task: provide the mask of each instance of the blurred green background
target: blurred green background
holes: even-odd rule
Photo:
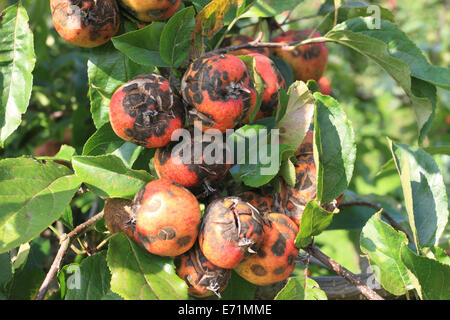
[[[357,141],[357,157],[354,175],[345,199],[364,198],[383,205],[395,217],[401,220],[404,213],[402,206],[403,199],[398,174],[393,170],[377,176],[381,168],[391,157],[386,138],[387,136],[398,142],[410,145],[417,145],[418,133],[415,119],[407,97],[390,76],[365,58],[345,48],[331,43],[328,69],[325,74],[332,82],[332,94],[341,104],[353,124]],[[50,140],[56,149],[62,143],[69,144],[81,152],[84,143],[95,130],[91,117],[88,95],[87,62],[90,50],[73,46],[63,41],[57,34],[52,25],[48,0],[24,0],[34,37],[37,60],[34,76],[34,85],[29,107],[18,130],[6,140],[5,148],[0,150],[0,158],[14,157],[42,152],[38,147]],[[449,67],[450,63],[449,43],[450,39],[449,28],[450,14],[448,1],[436,0],[411,1],[407,0],[367,1],[381,5],[393,12],[396,23],[423,51],[432,64]],[[340,213],[340,219],[335,220],[330,229],[316,238],[316,242],[325,252],[355,273],[364,270],[366,265],[360,258],[358,235],[362,224],[375,211],[364,208],[351,208]],[[424,147],[450,145],[450,92],[438,88],[436,112],[432,126],[424,143]],[[323,16],[317,16],[318,10],[325,1],[305,0],[291,13],[289,19],[305,18],[294,23],[283,25],[284,29],[312,29],[323,21]],[[450,156],[434,155],[441,170],[447,187],[447,194],[450,194]],[[77,201],[85,212],[92,202],[92,196]],[[440,246],[450,250],[448,228]],[[0,0],[0,10],[15,1]],[[313,269],[313,275],[328,274],[325,270]],[[327,31],[327,21],[318,28],[322,32]],[[286,19],[285,14],[276,18],[280,24]],[[339,229],[346,218],[345,230]]]

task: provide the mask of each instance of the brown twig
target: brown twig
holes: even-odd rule
[[[307,247],[303,248],[303,250],[323,263],[331,268],[335,273],[344,278],[349,282],[355,286],[367,299],[372,300],[384,300],[381,296],[364,284],[357,276],[341,265],[326,255],[321,251],[317,248],[312,245],[308,245]]]
[[[300,262],[302,264],[306,266],[307,264],[311,265],[312,264],[324,269],[331,270],[328,265],[323,264],[322,262],[308,254],[299,252],[299,253],[295,260],[296,262]]]
[[[242,49],[261,48],[275,48],[286,47],[299,46],[314,43],[326,42],[328,39],[321,37],[317,37],[319,38],[315,38],[304,40],[300,40],[283,43],[279,42],[261,42],[259,38],[250,42],[216,49],[208,52],[209,55],[220,54],[225,53],[229,51],[233,51]]]
[[[291,15],[293,11],[292,9],[291,11],[289,11],[287,15],[286,15],[284,20],[283,21],[280,25],[282,26],[288,24],[286,23],[290,18]]]
[[[281,24],[281,26],[283,26],[289,24],[298,22],[303,20],[315,18],[320,16],[322,15],[316,14],[312,14],[314,15],[310,15],[294,19],[290,20],[285,19]]]
[[[89,227],[94,224],[102,218],[103,218],[104,212],[102,211],[85,222],[79,225],[73,230],[67,234],[63,234],[60,239],[60,247],[54,260],[36,296],[35,300],[43,300],[46,294],[51,281],[59,270],[62,260],[70,245],[72,241],[76,239],[87,231]]]
[[[350,206],[366,206],[372,208],[377,211],[379,211],[383,208],[380,205],[366,201],[363,201],[355,200],[353,201],[349,201],[340,203],[339,208],[342,208]],[[409,241],[409,242],[413,242],[413,240],[410,234],[400,225],[384,210],[381,213],[384,218],[390,223],[393,228],[404,233],[407,237]]]
[[[267,23],[268,21],[269,28],[271,32],[275,30],[279,30],[283,33],[285,33],[284,29],[283,29],[282,25],[280,25],[273,17],[271,18],[267,18]]]
[[[359,300],[366,299],[357,288],[350,284],[347,280],[340,276],[312,276],[310,278],[318,283],[320,289],[324,291],[328,300]],[[255,299],[260,300],[273,300],[280,290],[281,290],[286,286],[287,280],[286,280],[266,286],[258,286],[255,293]],[[374,289],[379,295],[386,299],[392,300],[401,299],[405,299],[407,295],[396,296],[388,292],[373,278],[373,274],[369,273],[363,273],[354,275],[363,282],[365,283],[369,282],[373,284],[375,288]]]
[[[365,298],[357,288],[350,284],[347,280],[340,276],[320,276],[316,277],[310,277],[319,284],[320,289],[324,291],[326,295],[328,300],[360,300]],[[360,274],[355,274],[357,278],[364,283],[371,282],[375,286],[374,291],[382,297],[389,300],[394,299],[403,299],[405,296],[395,296],[385,290],[382,286],[375,282],[373,274],[369,273],[364,273]]]

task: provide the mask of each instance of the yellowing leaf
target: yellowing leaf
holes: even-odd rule
[[[230,9],[234,7],[238,8],[242,6],[244,0],[213,0],[199,12],[196,18],[195,28],[192,36],[191,57],[196,58],[204,54],[204,48],[203,37],[210,39],[219,31],[223,28],[225,16]]]

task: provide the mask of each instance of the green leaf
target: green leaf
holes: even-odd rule
[[[256,103],[251,112],[249,116],[249,121],[251,124],[254,120],[260,109],[263,97],[264,89],[264,82],[259,74],[256,69],[256,63],[254,57],[248,56],[237,56],[242,60],[246,66],[250,74],[254,84],[256,91],[257,95],[257,99]]]
[[[108,291],[104,297],[103,296],[101,300],[123,300],[123,298],[117,294],[111,291],[109,291],[109,293]]]
[[[307,86],[311,93],[320,92],[320,89],[318,83],[314,80],[310,79],[312,80],[308,80],[306,84],[307,84]]]
[[[88,67],[89,89],[89,96],[91,104],[91,108],[92,118],[96,127],[99,128],[104,124],[109,122],[109,103],[112,96],[116,89],[137,75],[153,73],[154,66],[144,66],[137,64],[132,61],[119,51],[109,42],[108,43],[97,48],[91,49],[89,56]]]
[[[428,258],[415,255],[404,243],[401,249],[401,257],[404,264],[417,278],[420,284],[422,297],[426,300],[450,300],[450,266]]]
[[[155,22],[139,30],[129,32],[112,38],[112,42],[116,49],[120,50],[126,57],[136,63],[150,68],[154,66],[165,67],[171,66],[163,60],[160,54],[159,49],[162,32],[165,24],[161,22]]]
[[[36,60],[33,41],[33,34],[29,28],[27,12],[20,2],[5,9],[0,15],[0,37],[1,41],[0,58],[0,147],[3,147],[5,141],[17,128],[20,124],[22,114],[26,112],[31,94],[33,81],[32,72],[34,68]]]
[[[270,58],[275,64],[278,69],[281,73],[285,81],[286,85],[286,87],[290,87],[294,81],[294,76],[293,71],[291,67],[287,62],[280,58],[275,56],[270,56]]]
[[[290,97],[288,93],[282,88],[280,88],[279,95],[279,100],[276,112],[275,119],[275,124],[278,124],[284,117],[286,113]],[[261,120],[265,119],[263,118],[264,119],[259,119]]]
[[[0,0],[0,10],[1,10],[5,9],[8,5],[8,0]],[[206,0],[202,0],[204,1]]]
[[[337,23],[341,23],[356,17],[369,17],[374,21],[373,26],[377,28],[377,21],[386,20],[394,22],[394,17],[391,11],[377,4],[376,5],[376,10],[373,10],[373,4],[361,1],[348,0],[343,5],[338,7]],[[335,14],[331,14],[335,9],[334,0],[328,0],[320,7],[318,14],[323,15],[329,14],[324,19],[318,29],[319,33],[325,33],[334,27],[334,22]]]
[[[415,77],[435,85],[446,89],[450,89],[450,69],[431,65],[428,61],[423,53],[407,35],[394,24],[388,21],[381,21],[381,29],[370,29],[368,26],[369,18],[361,19],[357,18],[346,22],[341,30],[347,29],[366,36],[377,39],[387,44],[387,47],[389,55],[408,64],[411,71],[411,76]]]
[[[158,256],[150,254],[122,233],[119,233],[112,238],[108,249],[107,262],[112,275],[111,282],[111,290],[126,299],[130,300],[134,299],[145,300],[184,300],[188,298],[186,283],[176,275],[172,259]]]
[[[41,160],[62,161],[70,163],[73,155],[76,155],[76,151],[73,147],[66,145],[62,145],[58,153],[53,156],[40,156],[36,157],[36,159]]]
[[[26,300],[33,299],[37,293],[45,277],[45,273],[43,271],[44,260],[50,255],[50,240],[38,237],[30,242],[30,248],[25,264],[15,271],[13,279],[8,285],[9,293],[9,300]]]
[[[270,182],[278,173],[283,159],[288,158],[294,154],[294,149],[287,145],[265,144],[267,145],[254,146],[249,149],[248,154],[255,154],[259,155],[259,149],[267,149],[263,153],[267,152],[267,156],[268,162],[262,161],[260,157],[256,158],[256,163],[248,162],[239,165],[239,173],[238,175],[242,180],[245,185],[256,188],[264,185]]]
[[[25,268],[15,273],[13,278],[10,284],[8,284],[9,293],[8,300],[29,300],[34,299],[45,277],[45,274],[42,269],[32,265],[27,264]]]
[[[103,218],[101,219],[95,223],[94,229],[98,232],[103,233],[108,232],[109,230],[106,225],[106,221],[105,218]]]
[[[6,299],[7,295],[5,288],[6,284],[12,279],[13,275],[13,269],[9,253],[5,252],[7,253],[4,253],[0,254],[0,300],[2,300],[2,297]]]
[[[422,142],[430,128],[434,117],[434,113],[436,108],[437,91],[435,86],[423,80],[413,77],[411,79],[411,85],[412,93],[417,97],[423,98],[429,100],[431,103],[433,111],[428,119],[424,124],[422,128],[421,134],[419,137],[419,142]],[[417,111],[415,110],[415,111],[417,115]]]
[[[333,220],[328,229],[332,230],[336,229],[355,230],[361,230],[366,223],[373,215],[375,210],[369,207],[355,206],[345,207],[340,209],[340,213]]]
[[[438,146],[436,147],[427,147],[423,148],[424,151],[431,155],[446,155],[450,156],[450,147],[448,146]],[[396,168],[395,163],[393,158],[390,159],[390,160],[385,163],[377,173],[377,176],[384,174],[392,170],[396,170]]]
[[[307,204],[301,218],[299,233],[297,234],[295,244],[297,248],[301,248],[306,246],[310,243],[311,237],[319,234],[328,227],[332,220],[334,215],[340,211],[337,208],[335,212],[329,212],[324,209],[318,204],[316,200],[310,200]]]
[[[202,10],[211,0],[193,0],[192,3],[197,11],[198,12]]]
[[[74,288],[80,286],[80,273],[79,275],[80,268],[79,263],[72,263],[63,266],[59,271],[57,275],[59,286],[59,295],[61,299],[65,298],[69,286],[70,287]]]
[[[353,172],[356,155],[355,135],[350,120],[348,120],[345,113],[336,100],[329,96],[326,96],[319,93],[313,93],[316,100],[316,107],[314,123],[314,158],[317,169],[317,200],[321,203],[327,203],[339,197],[347,188],[350,182]]]
[[[29,242],[29,252],[27,253],[26,262],[27,264],[31,264],[41,269],[43,268],[44,264],[50,253],[51,245],[49,238],[38,237]],[[19,269],[24,269],[23,266],[20,266]],[[15,261],[12,266],[15,267]]]
[[[295,167],[291,160],[287,159],[282,162],[280,170],[280,174],[288,185],[292,187],[295,187],[296,181],[296,176]]]
[[[153,160],[155,153],[157,149],[155,148],[150,149],[146,148],[144,148],[134,163],[132,168],[136,170],[142,170],[149,171],[152,175],[156,177],[157,175],[156,171],[154,169]]]
[[[442,155],[446,155],[450,156],[450,146],[437,146],[433,147],[427,147],[423,148],[428,154],[433,155],[439,154]]]
[[[31,248],[29,243],[27,242],[25,243],[20,245],[17,254],[14,259],[13,264],[13,269],[15,270],[20,269],[24,267],[26,262],[27,262],[28,257]]]
[[[119,157],[130,169],[144,148],[142,147],[126,141],[117,136],[113,130],[109,122],[101,126],[87,141],[83,149],[83,155],[95,156],[99,155],[112,154]]]
[[[75,281],[75,285],[68,286],[65,298],[67,300],[99,300],[104,298],[109,293],[111,277],[106,261],[106,251],[103,251],[84,259],[79,266],[79,270],[75,276],[80,277]]]
[[[320,288],[316,281],[308,277],[302,276],[298,276],[289,278],[286,284],[282,290],[277,294],[274,300],[327,300],[327,297],[324,291],[320,289]],[[305,283],[305,277],[306,279],[306,286]]]
[[[371,18],[354,18],[336,26],[335,28],[325,35],[327,39],[347,46],[370,58],[392,76],[405,91],[411,100],[418,124],[421,142],[425,136],[427,127],[425,126],[434,112],[434,103],[435,95],[432,88],[428,88],[426,94],[418,92],[417,88],[414,90],[412,86],[413,77],[428,82],[433,85],[437,85],[446,88],[450,88],[450,70],[443,68],[430,65],[422,53],[410,39],[395,25],[388,21],[381,20],[380,29],[371,29]]]
[[[127,168],[121,159],[114,155],[105,155],[103,156],[78,156],[74,157],[72,162],[75,173],[90,189],[100,197],[113,198],[126,198],[131,199],[145,184],[153,179],[151,175],[144,171],[138,170],[134,170]]]
[[[71,161],[72,156],[76,155],[76,149],[66,144],[62,145],[59,151],[54,157],[55,159],[62,160],[69,162]]]
[[[376,209],[366,206],[347,206],[340,208],[340,213],[333,220],[328,229],[361,230],[369,219],[378,211]],[[363,201],[378,204],[398,223],[402,224],[407,229],[405,217],[407,215],[405,207],[398,201],[388,196],[368,195],[357,195],[349,190],[346,190],[345,195],[349,201]]]
[[[389,140],[390,146],[401,181],[409,222],[417,248],[424,246],[436,246],[447,224],[449,212],[445,185],[442,176],[436,163],[433,158],[420,148],[411,147],[400,144],[396,144]]]
[[[34,238],[62,215],[66,207],[81,184],[78,178],[65,166],[50,161],[43,163],[30,158],[15,158],[0,160],[0,253],[11,249]]]
[[[280,129],[280,143],[288,145],[297,150],[301,144],[310,126],[313,117],[314,109],[314,99],[305,83],[300,81],[298,81],[291,85],[288,91],[289,97],[285,114],[277,124],[276,128]]]
[[[266,126],[260,124],[244,125],[234,132],[229,138],[228,143],[235,143],[235,146],[230,146],[232,150],[235,150],[235,161],[236,165],[232,168],[231,172],[236,179],[241,179],[244,184],[253,187],[258,187],[268,183],[278,174],[282,161],[292,156],[295,150],[289,146],[282,144],[278,144],[278,138],[276,132],[271,134]]]
[[[221,295],[223,300],[253,300],[256,292],[257,286],[251,283],[239,276],[236,272],[232,271],[231,277],[228,284],[226,289]]]
[[[191,41],[191,35],[195,27],[195,11],[193,7],[187,7],[172,16],[164,28],[162,32],[160,46],[160,53],[163,60],[173,67],[179,67],[184,61],[188,55]]]
[[[243,0],[215,0],[209,2],[196,16],[195,28],[192,34],[190,52],[191,58],[196,58],[201,56],[204,54],[205,48],[204,38],[211,39],[224,27],[226,14],[235,10],[242,5]]]
[[[65,209],[63,213],[60,218],[60,221],[67,227],[71,229],[75,228],[74,227],[73,224],[73,219],[72,210],[69,204]]]
[[[444,249],[437,247],[428,247],[429,251],[424,254],[429,258],[433,259],[441,263],[446,264],[450,266],[450,257],[446,252]],[[422,250],[423,253],[426,250]]]
[[[327,255],[332,257],[336,261],[337,261],[347,269],[356,274],[364,273],[368,271],[364,261],[361,260],[362,253],[359,247],[359,238],[362,227],[358,230],[350,231],[352,230],[330,230],[330,226],[318,236],[314,237],[314,246],[318,248]],[[333,271],[327,270],[315,265],[309,264],[309,270],[315,275],[328,275],[333,276],[335,275]],[[343,212],[340,212],[333,217],[333,221],[340,216]]]
[[[302,0],[291,1],[285,0],[286,1],[274,0],[255,0],[254,5],[245,13],[241,16],[246,18],[253,17],[257,18],[268,17],[272,17],[277,15],[283,12],[292,10],[301,3],[304,1]]]
[[[347,9],[347,20],[350,19],[362,16],[372,16],[376,18],[373,11],[367,9],[374,5],[363,1],[356,1],[352,0],[350,1],[346,1],[340,9]],[[387,20],[395,23],[393,13],[389,10],[377,4],[377,6],[380,11],[380,18],[383,20]]]
[[[405,234],[397,231],[381,220],[381,211],[371,217],[362,230],[360,237],[360,243],[361,249],[368,257],[371,266],[374,271],[375,278],[387,291],[395,295],[402,295],[414,287],[414,283],[402,261],[400,251],[402,244],[409,244]]]

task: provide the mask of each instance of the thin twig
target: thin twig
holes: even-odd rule
[[[329,13],[325,15],[323,19],[321,20],[319,24],[316,25],[309,35],[307,39],[308,40],[312,38],[317,31],[328,18],[331,13],[330,11]]]
[[[63,233],[61,233],[55,228],[51,225],[49,225],[48,228],[53,231],[54,234],[58,237],[61,242],[62,239]],[[76,254],[81,254],[79,255],[86,253],[85,251],[80,250],[72,244],[71,243],[70,247],[75,253]]]
[[[308,245],[308,246],[302,249],[305,251],[326,265],[327,265],[337,274],[343,277],[357,288],[367,299],[372,300],[384,300],[381,296],[364,284],[357,276],[341,265],[326,255],[321,251],[317,248],[312,245]]]
[[[282,23],[280,25],[282,26],[287,24],[286,22],[288,21],[293,11],[292,9],[291,11],[289,11]]]
[[[275,48],[290,47],[294,47],[312,43],[317,43],[329,41],[329,39],[322,37],[315,38],[304,40],[298,40],[284,43],[280,42],[262,42],[257,39],[253,41],[246,43],[216,49],[208,52],[208,55],[214,55],[221,54],[225,53],[229,51],[233,51],[242,49],[261,48]]]
[[[88,249],[80,239],[81,238],[78,238],[76,239],[83,251],[85,253],[89,256],[91,255]]]
[[[220,48],[219,47],[222,43],[225,37],[230,31],[237,22],[238,21],[240,17],[237,17],[233,19],[233,20],[229,25],[226,30],[222,35],[219,40],[216,44],[216,45],[214,49]]]
[[[282,26],[289,24],[295,23],[301,21],[301,20],[305,20],[315,18],[320,16],[322,16],[318,14],[314,14],[312,15],[306,16],[294,19],[287,21],[286,20],[281,23]]]
[[[383,208],[380,205],[366,201],[363,201],[355,200],[353,201],[349,201],[340,203],[339,208],[342,208],[350,206],[366,206],[372,208],[377,211],[379,211]],[[404,233],[407,237],[409,241],[409,242],[413,242],[413,240],[410,234],[399,224],[384,210],[381,213],[384,218],[390,223],[393,228]]]
[[[306,254],[307,258],[306,256],[306,262],[304,272],[305,287],[306,287],[307,279],[308,278],[310,273],[309,272],[310,259],[312,258],[310,254]]]
[[[104,213],[102,210],[101,212],[91,218],[85,222],[79,225],[68,234],[68,238],[69,236],[72,240],[75,239],[80,236],[85,232],[87,231],[87,228],[94,224],[103,218],[104,214]]]
[[[306,266],[308,264],[312,264],[324,269],[331,270],[328,265],[323,264],[322,262],[308,254],[299,252],[295,260],[296,262],[300,262],[302,264]]]
[[[334,12],[334,21],[333,26],[335,27],[337,25],[338,15],[339,8],[337,7],[335,7]],[[336,2],[335,0],[335,4],[336,6]]]
[[[41,300],[44,298],[47,291],[50,283],[53,278],[58,271],[62,260],[69,246],[70,242],[70,238],[66,235],[64,235],[63,238],[60,243],[60,247],[47,275],[43,282],[35,299],[37,300]]]
[[[40,300],[44,299],[48,289],[50,283],[58,271],[63,258],[68,249],[71,242],[76,239],[89,229],[88,228],[94,224],[102,218],[103,218],[104,212],[102,211],[85,222],[79,225],[73,230],[70,233],[61,235],[60,243],[60,247],[54,260],[39,290],[35,300]]]
[[[275,18],[270,18],[268,19],[269,27],[269,28],[273,31],[274,30],[281,30],[282,33],[286,33],[285,32],[282,26],[283,25],[281,25],[277,22]],[[269,26],[273,26],[275,28],[272,28]]]
[[[319,284],[320,289],[324,291],[326,295],[328,300],[356,300],[363,299],[364,297],[359,290],[348,282],[347,280],[340,276],[319,276],[315,277],[310,277]],[[374,278],[373,274],[369,273],[363,273],[361,274],[356,274],[356,277],[361,281],[365,283],[370,282],[374,285],[374,290],[381,296],[386,299],[401,299],[405,296],[395,296],[386,291],[378,282],[374,282]]]
[[[108,243],[114,235],[110,235],[107,237],[99,244],[97,246],[95,249],[96,252],[101,249],[104,245]]]

